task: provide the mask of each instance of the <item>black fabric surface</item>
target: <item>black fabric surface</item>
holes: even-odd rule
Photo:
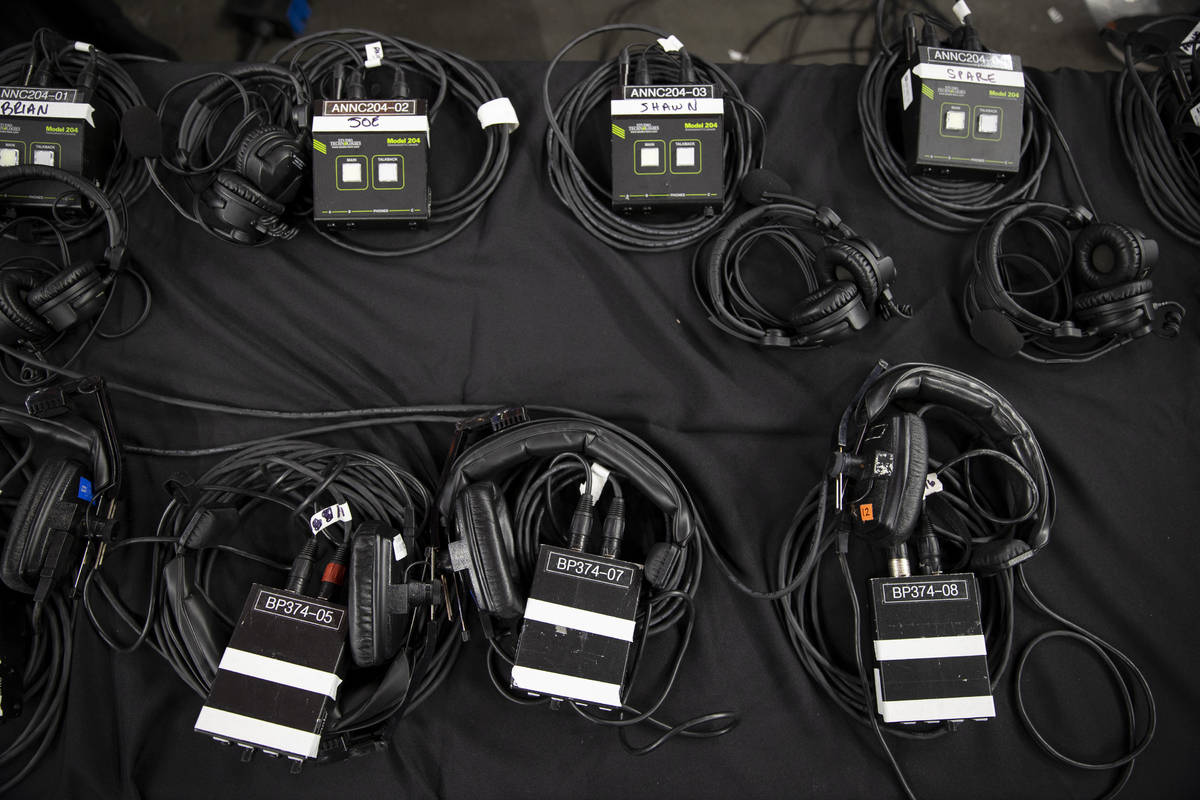
[[[592,240],[557,202],[543,178],[542,64],[492,65],[522,117],[506,179],[474,225],[449,245],[406,260],[368,260],[338,250],[307,230],[291,242],[254,250],[230,248],[179,219],[152,189],[132,212],[131,252],[155,286],[155,307],[145,327],[125,341],[95,343],[84,360],[88,371],[173,393],[264,407],[308,409],[405,403],[522,402],[571,406],[612,419],[650,440],[688,481],[718,541],[757,586],[800,497],[816,482],[836,420],[876,359],[929,361],[970,372],[1007,396],[1037,432],[1058,490],[1058,519],[1049,545],[1026,567],[1031,582],[1050,605],[1122,648],[1147,672],[1160,713],[1157,738],[1136,768],[1124,797],[1194,797],[1197,744],[1196,519],[1200,512],[1200,323],[1197,253],[1163,233],[1143,206],[1118,146],[1108,108],[1113,74],[1057,73],[1035,76],[1073,146],[1102,217],[1141,228],[1160,240],[1157,298],[1181,300],[1190,312],[1179,341],[1149,337],[1088,366],[1046,366],[995,358],[970,341],[959,311],[967,239],[925,230],[887,202],[865,165],[854,100],[861,67],[734,67],[731,73],[769,122],[767,162],[808,199],[829,205],[896,259],[898,300],[914,305],[914,320],[879,323],[831,350],[795,353],[759,349],[728,337],[704,320],[691,287],[688,252],[630,256]],[[673,741],[645,759],[626,756],[613,733],[563,711],[512,706],[487,682],[482,639],[472,639],[439,692],[399,725],[390,752],[288,774],[286,764],[259,756],[249,763],[191,730],[201,703],[151,651],[110,655],[80,615],[67,718],[53,751],[12,797],[163,798],[252,797],[896,797],[901,793],[869,730],[850,720],[813,687],[787,643],[773,605],[739,595],[709,563],[700,586],[695,639],[663,717],[675,720],[722,709],[741,713],[741,727],[716,741]],[[1069,769],[1045,756],[1019,724],[1009,677],[997,693],[997,718],[931,742],[892,742],[913,786],[925,798],[1086,798],[1100,795],[1115,776]],[[1054,641],[1041,650],[1027,674],[1027,701],[1053,741],[1080,758],[1111,758],[1126,746],[1118,696],[1099,663],[1074,643]],[[113,398],[123,435],[143,445],[211,445],[282,430],[287,426],[169,409],[119,395]],[[127,457],[132,535],[150,535],[167,498],[161,481],[180,468],[196,473],[209,463]],[[134,70],[152,98],[191,67],[161,66]],[[1019,602],[1015,638],[1019,646],[1050,625]],[[138,598],[148,578],[136,556],[122,561],[126,593]],[[400,435],[382,429],[347,439],[391,455]],[[1052,161],[1042,195],[1061,200],[1057,161]],[[570,63],[557,76],[563,88],[590,66]],[[449,443],[444,427],[430,440]]]

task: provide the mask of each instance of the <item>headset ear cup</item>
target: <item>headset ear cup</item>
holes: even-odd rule
[[[304,169],[304,163],[296,138],[283,128],[275,125],[262,125],[248,132],[242,139],[235,158],[235,165],[237,172],[265,194],[280,203],[290,202],[298,192]]]
[[[972,570],[984,574],[993,574],[1008,569],[1031,557],[1035,553],[1026,541],[1019,539],[1009,539],[1000,541],[988,542],[976,546],[971,555],[970,564]]]
[[[866,327],[870,320],[870,312],[863,302],[858,287],[849,281],[835,281],[820,288],[803,300],[788,316],[798,336],[823,345],[832,344],[845,338],[852,332]]]
[[[388,529],[389,535],[385,535],[378,525],[366,523],[356,531],[352,540],[348,573],[349,617],[349,644],[352,658],[357,665],[363,667],[374,666],[391,659],[401,647],[395,617],[388,609],[387,596],[390,585],[393,556],[391,539],[395,532]]]
[[[1074,301],[1074,317],[1081,326],[1094,329],[1097,334],[1131,334],[1136,336],[1149,331],[1152,324],[1148,314],[1143,311],[1152,300],[1153,281],[1140,280],[1081,294]]]
[[[53,334],[53,329],[33,312],[21,293],[32,291],[39,284],[40,276],[28,270],[16,270],[11,272],[0,274],[0,343],[12,345],[22,340],[36,340],[45,338]]]
[[[469,569],[472,587],[476,602],[481,611],[503,619],[520,616],[524,611],[524,602],[517,592],[512,575],[514,544],[510,515],[503,495],[495,483],[486,482],[467,485],[455,499],[455,522],[458,533],[467,546],[471,564]]]
[[[898,518],[897,530],[913,530],[923,509],[925,487],[928,470],[928,447],[927,430],[923,418],[913,414],[908,414],[909,422],[908,460],[904,494]]]
[[[64,272],[60,273],[31,291],[26,298],[27,303],[37,314],[46,319],[55,330],[62,331],[95,317],[103,310],[109,282],[104,279],[93,262],[83,262]]]
[[[220,170],[204,194],[203,200],[217,218],[227,226],[225,233],[238,242],[252,244],[261,240],[264,234],[259,227],[265,218],[276,218],[284,213],[285,207],[257,189],[244,177],[229,170]]]
[[[1086,227],[1076,236],[1074,244],[1074,268],[1076,276],[1082,285],[1092,290],[1112,287],[1146,277],[1157,258],[1157,243],[1122,225],[1111,223],[1094,223]]]
[[[72,484],[77,485],[83,468],[79,463],[68,459],[59,459],[47,462],[38,469],[20,499],[13,515],[2,557],[2,578],[5,585],[16,591],[33,594],[38,582],[38,575],[45,559],[49,535],[57,505]]]
[[[858,287],[864,305],[868,309],[874,308],[882,290],[880,278],[877,272],[877,259],[865,249],[852,241],[841,241],[829,244],[819,250],[816,256],[815,266],[818,276],[828,281],[850,281]]]

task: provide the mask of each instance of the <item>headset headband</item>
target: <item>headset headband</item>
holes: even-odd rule
[[[54,167],[32,164],[26,164],[9,167],[0,168],[0,188],[21,181],[38,179],[55,181],[71,187],[89,199],[104,215],[108,232],[108,242],[104,257],[109,269],[115,271],[119,269],[124,258],[126,247],[125,233],[118,214],[109,198],[98,188],[89,182],[67,171]]]
[[[18,437],[47,439],[55,444],[87,454],[93,470],[91,477],[96,486],[108,485],[113,474],[107,452],[99,432],[92,424],[75,415],[55,418],[42,418],[33,416],[15,407],[0,405],[0,430]]]
[[[672,521],[672,533],[675,543],[687,543],[695,531],[695,523],[690,501],[681,493],[674,477],[655,455],[643,449],[640,444],[610,428],[588,421],[557,418],[526,423],[494,434],[469,449],[455,461],[439,492],[436,506],[444,523],[449,521],[454,499],[467,484],[489,480],[527,461],[572,452],[602,463],[629,480]]]

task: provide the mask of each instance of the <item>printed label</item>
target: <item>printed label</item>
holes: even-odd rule
[[[631,587],[633,570],[628,567],[621,566],[610,561],[597,560],[581,556],[551,552],[548,557],[547,570],[555,573],[622,587]]]
[[[342,622],[343,610],[322,605],[315,601],[304,600],[260,589],[254,605],[255,610],[335,630],[339,628]]]
[[[883,603],[924,602],[950,600],[970,600],[968,581],[960,579],[949,579],[923,582],[883,583]]]
[[[347,522],[352,520],[352,515],[347,502],[325,508],[313,514],[310,520],[310,527],[313,535],[319,534],[326,527],[339,522]]]
[[[901,89],[903,109],[907,109],[911,104],[913,100],[912,79],[912,75],[911,70],[906,70],[901,79]]]

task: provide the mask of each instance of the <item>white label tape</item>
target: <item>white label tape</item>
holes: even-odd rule
[[[1023,87],[1025,84],[1023,71],[1002,70],[927,63],[923,62],[914,67],[912,71],[918,77],[937,80],[999,86]]]
[[[901,89],[903,109],[906,110],[911,104],[913,100],[912,77],[911,70],[906,70],[902,76],[900,85]]]
[[[366,45],[364,49],[366,54],[363,65],[367,68],[373,68],[381,66],[383,57],[383,48],[381,42],[376,41]]]
[[[394,559],[396,562],[403,560],[408,554],[407,548],[400,533],[397,533],[392,540]]]
[[[500,96],[481,105],[477,111],[477,117],[482,128],[486,130],[489,126],[498,125],[504,125],[509,133],[514,131],[520,126],[516,111],[509,98]]]
[[[1190,56],[1194,51],[1197,45],[1200,44],[1200,23],[1197,24],[1182,40],[1180,46],[1180,50],[1185,54]]]
[[[673,34],[665,38],[661,38],[657,40],[658,43],[665,52],[676,52],[684,48],[684,43]]]
[[[933,494],[943,491],[944,487],[936,473],[928,473],[926,477],[924,493],[923,497],[926,498]]]
[[[663,115],[722,115],[724,111],[723,98],[693,98],[689,99],[621,99],[611,101],[610,112],[612,116]]]
[[[310,529],[313,535],[317,535],[327,527],[339,522],[347,522],[352,520],[352,515],[348,503],[341,503],[322,509],[311,516],[310,521]]]
[[[1190,116],[1194,125],[1200,127],[1200,103],[1190,109]]]
[[[611,471],[607,468],[600,464],[593,462],[590,467],[591,485],[591,490],[590,494],[593,504],[598,502],[602,494]],[[587,481],[580,484],[579,490],[581,495],[587,491]]]
[[[966,17],[970,15],[971,11],[965,0],[958,0],[951,9],[960,23],[964,25]]]
[[[313,117],[312,132],[362,133],[381,132],[420,132],[429,133],[428,117],[424,115],[361,115],[357,116],[327,115]]]
[[[2,100],[0,104],[0,116],[35,117],[41,117],[53,119],[85,119],[90,126],[95,127],[92,115],[95,109],[88,103],[63,102],[26,101],[20,100]]]

